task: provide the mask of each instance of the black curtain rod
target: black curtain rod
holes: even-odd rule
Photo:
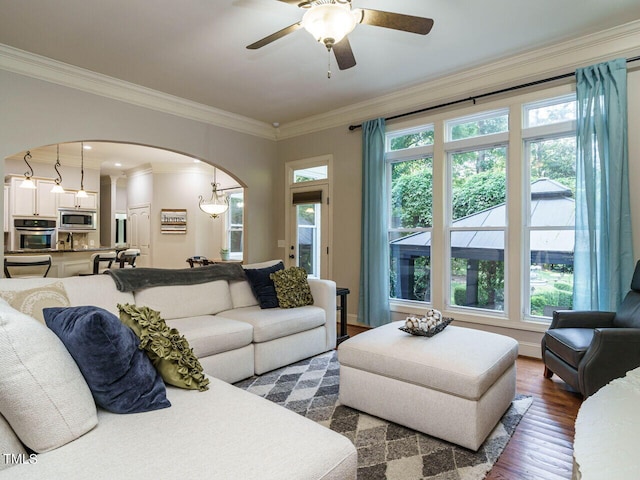
[[[444,103],[409,112],[384,118],[388,121],[441,108],[471,101],[475,104],[477,100],[483,98],[537,85],[575,76],[575,72],[571,72],[540,80],[530,82],[494,91]],[[357,125],[351,125],[347,128],[352,131],[362,127],[362,123]],[[640,55],[626,60],[627,63],[634,62],[640,60]]]

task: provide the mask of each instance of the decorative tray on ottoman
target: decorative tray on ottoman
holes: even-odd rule
[[[402,331],[413,335],[420,336],[431,337],[444,330],[453,320],[453,318],[443,317],[439,311],[430,309],[425,317],[420,318],[413,316],[407,317],[404,327],[398,327]]]

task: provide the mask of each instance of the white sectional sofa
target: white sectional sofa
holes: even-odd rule
[[[11,424],[39,413],[31,414],[28,406],[15,417],[1,411],[6,402],[0,393],[0,440],[0,479],[86,478],[105,479],[187,478],[192,479],[337,479],[356,478],[357,456],[354,445],[344,437],[299,415],[228,384],[333,349],[336,341],[335,302],[335,284],[330,281],[309,279],[315,305],[289,309],[260,309],[247,281],[219,280],[202,284],[152,287],[132,292],[119,292],[108,275],[54,279],[0,279],[0,291],[44,290],[61,281],[71,306],[94,305],[118,314],[117,304],[130,303],[159,310],[167,322],[185,335],[211,381],[209,390],[202,392],[166,386],[171,407],[150,412],[119,415],[97,408],[97,425],[71,441],[51,450],[41,450],[31,459],[21,443],[24,427]],[[4,317],[13,315],[11,307],[0,299],[0,348],[8,348],[7,339],[2,336]],[[30,328],[47,329],[44,325],[34,323]],[[46,374],[48,381],[56,383],[55,375]],[[275,262],[250,266],[260,268]]]
[[[160,312],[170,327],[174,327],[186,337],[207,374],[231,383],[278,368],[332,349],[336,347],[336,306],[335,283],[328,280],[308,279],[315,304],[291,309],[261,309],[247,281],[232,281],[220,280],[199,284],[175,286],[159,286],[131,292],[118,291],[116,284],[108,275],[57,278],[0,279],[0,291],[17,291],[46,286],[58,282],[62,283],[72,306],[87,305],[98,306],[118,315],[117,305],[126,303],[149,307]],[[269,267],[280,261],[275,260],[257,264],[245,265],[244,269]]]

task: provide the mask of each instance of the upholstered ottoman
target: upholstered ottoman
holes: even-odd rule
[[[445,330],[432,337],[412,336],[398,329],[405,322],[396,322],[362,333],[345,341],[339,346],[340,378],[339,399],[342,404],[476,451],[508,408],[515,394],[517,342],[512,338],[492,333],[449,325]]]

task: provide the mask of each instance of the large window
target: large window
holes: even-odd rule
[[[447,186],[449,202],[447,225],[449,248],[449,305],[503,311],[504,307],[506,212],[507,189],[506,188],[508,111],[501,110],[460,118],[456,118],[446,122],[447,140],[444,147],[448,152],[449,181]]]
[[[534,317],[550,317],[554,309],[572,309],[575,200],[576,166],[576,143],[575,130],[576,104],[574,96],[569,96],[524,105],[524,126],[523,133],[526,162],[528,169],[529,204],[525,236],[528,243],[528,259],[529,275],[525,277],[525,313]]]
[[[569,94],[535,101],[508,101],[509,107],[474,112],[466,115],[442,114],[431,124],[388,132],[386,146],[389,211],[390,295],[395,305],[429,302],[438,308],[457,310],[460,315],[478,312],[484,317],[511,318],[506,313],[520,311],[521,319],[548,320],[554,309],[572,307],[575,165],[575,94]]]
[[[431,262],[431,232],[433,211],[432,202],[433,168],[432,152],[433,138],[433,126],[427,126],[415,131],[397,132],[387,138],[387,149],[396,153],[387,155],[388,182],[391,186],[389,194],[390,204],[389,246],[390,258],[390,298],[431,302],[430,268]]]

